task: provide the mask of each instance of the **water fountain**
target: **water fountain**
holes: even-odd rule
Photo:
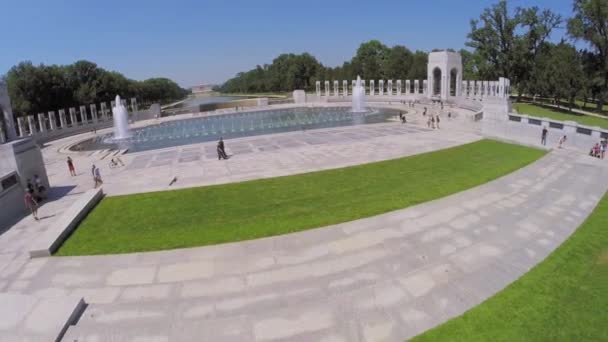
[[[131,137],[128,121],[128,113],[126,107],[122,104],[121,99],[118,94],[115,99],[115,105],[112,109],[114,124],[114,140],[121,140],[126,139]]]
[[[361,81],[360,76],[357,76],[356,84],[352,92],[352,112],[356,112],[358,113],[362,112],[366,112],[365,105],[365,90],[363,86]]]

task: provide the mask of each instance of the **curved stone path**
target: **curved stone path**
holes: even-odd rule
[[[252,241],[207,247],[125,255],[48,258],[23,261],[19,251],[27,246],[27,237],[40,228],[24,222],[0,236],[2,270],[0,290],[49,297],[80,294],[90,304],[77,325],[69,329],[64,341],[359,341],[401,341],[459,314],[487,298],[517,278],[542,259],[568,237],[591,211],[608,186],[608,165],[571,151],[560,150],[552,152],[534,164],[493,182],[440,200],[370,218],[294,234]],[[381,147],[385,158],[426,150],[430,145],[439,148],[479,139],[475,133],[460,131],[418,132],[415,139],[403,134],[372,137],[366,141],[345,143],[343,156],[357,158],[365,145],[372,152]],[[273,160],[283,155],[304,155],[321,150],[323,155],[337,150],[342,142],[329,141],[321,144],[295,148],[288,153],[277,151],[253,151]],[[60,207],[61,199],[47,205]],[[353,133],[370,127],[353,127]],[[180,166],[176,158],[169,167]],[[364,153],[369,159],[379,154]],[[332,160],[318,156],[314,160]],[[127,165],[135,161],[128,156]]]

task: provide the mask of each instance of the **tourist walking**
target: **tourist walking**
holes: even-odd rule
[[[224,159],[228,159],[228,157],[225,151],[225,147],[224,144],[223,139],[221,136],[220,139],[218,142],[217,146],[218,160]]]
[[[29,209],[32,214],[33,218],[37,221],[39,220],[37,215],[38,203],[35,199],[33,195],[33,192],[30,191],[26,191],[24,198],[25,206]]]
[[[600,144],[600,158],[603,159],[604,159],[606,151],[607,146],[606,145],[605,141],[602,141]]]
[[[69,171],[71,176],[76,176],[74,165],[72,160],[71,157],[68,156],[67,159],[67,163]]]
[[[95,188],[102,185],[103,183],[102,178],[100,173],[100,169],[94,165],[93,166],[93,175],[95,183]]]
[[[541,143],[542,145],[546,145],[547,135],[548,131],[546,127],[543,127],[543,129],[541,135]]]
[[[427,107],[424,107],[423,114],[423,116],[426,116],[427,112]]]
[[[565,143],[567,139],[567,137],[568,136],[565,135],[561,136],[558,142],[558,148],[560,148],[561,149]]]
[[[439,129],[440,129],[439,125],[440,121],[440,118],[438,114],[436,117],[436,128]]]
[[[435,122],[435,118],[432,114],[430,117],[431,117],[431,126],[434,130],[436,127]]]

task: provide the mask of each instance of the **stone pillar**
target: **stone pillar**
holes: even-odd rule
[[[107,107],[105,106],[108,105],[104,102],[103,101],[100,105],[101,112],[103,121],[107,121],[108,119]]]
[[[32,135],[36,134],[37,132],[35,121],[35,117],[33,115],[29,115],[28,117],[27,115],[27,119],[29,130],[29,134]]]
[[[406,86],[405,93],[406,95],[410,94],[411,90],[411,84],[410,80],[406,80]]]
[[[18,130],[18,132],[20,137],[25,137],[26,135],[25,127],[24,118],[20,116],[20,117],[17,118]]]
[[[378,93],[380,96],[384,95],[384,80],[379,80],[378,83]]]
[[[69,113],[72,127],[76,127],[78,124],[76,113],[76,111],[74,107],[70,107],[72,108],[69,108]]]
[[[387,92],[389,96],[392,96],[393,94],[393,82],[392,80],[388,80],[387,83]]]
[[[402,92],[402,80],[397,80],[397,95],[400,96],[401,96]]]
[[[79,107],[80,111],[81,124],[83,125],[87,125],[89,120],[88,119],[87,117],[86,106],[82,105]]]
[[[356,84],[356,80],[351,80],[351,94],[353,94],[353,89],[355,89]]]
[[[422,85],[422,91],[424,95],[428,94],[428,84],[427,80],[423,80]]]
[[[364,90],[364,94],[365,94],[365,90],[366,84],[365,80],[361,80],[361,84]]]
[[[333,83],[334,96],[337,97],[339,96],[339,82],[336,80],[334,80]]]
[[[330,96],[330,85],[329,81],[325,81],[324,84],[325,96],[328,97]]]
[[[48,112],[49,124],[49,129],[52,131],[56,130],[56,118],[55,113],[54,111],[50,111]]]
[[[116,104],[114,100],[113,99],[110,103],[110,110],[116,106]]]
[[[374,80],[370,80],[370,88],[369,92],[370,96],[374,96],[375,94],[375,82]]]
[[[38,116],[38,120],[39,124],[40,132],[46,132],[46,118],[44,113],[39,113]]]
[[[342,82],[343,92],[343,96],[348,96],[348,84],[346,80],[343,80]]]
[[[131,108],[134,116],[135,115],[138,113],[138,106],[136,98],[131,98]]]
[[[96,104],[91,104],[90,107],[91,116],[94,124],[98,122],[98,116]]]
[[[0,120],[0,144],[7,142],[7,138],[4,132],[5,128],[3,123],[4,122]]]
[[[461,89],[462,93],[461,95],[465,97],[469,96],[468,95],[468,90],[467,81],[462,81]]]
[[[317,97],[320,97],[321,95],[321,85],[320,81],[316,81],[315,85],[316,87],[316,93]]]
[[[414,94],[419,94],[419,89],[420,83],[419,85],[419,80],[414,80]]]
[[[123,107],[124,106],[126,108],[128,108],[127,104],[127,100],[125,99],[121,99],[121,103]]]
[[[3,122],[3,129],[4,137],[5,141],[17,139],[18,135],[18,131],[16,128],[13,114],[12,109],[11,101],[8,93],[8,89],[6,83],[0,77],[0,122]]]
[[[61,109],[57,112],[59,113],[60,123],[61,128],[63,129],[67,128],[67,121],[65,111],[64,109]]]

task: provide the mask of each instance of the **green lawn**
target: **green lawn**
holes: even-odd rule
[[[574,113],[570,113],[565,110],[563,111],[558,111],[558,109],[548,109],[540,106],[524,103],[514,103],[513,105],[519,114],[523,114],[540,117],[544,117],[562,121],[574,121],[581,124],[589,126],[598,126],[604,128],[608,128],[608,119],[601,118],[587,115],[583,115]]]
[[[413,339],[417,342],[426,341],[608,341],[608,192],[592,214],[578,230],[546,259],[518,280],[490,299],[460,316]]]
[[[446,196],[484,183],[514,171],[540,158],[545,152],[535,149],[488,140],[473,143],[439,151],[403,158],[339,169],[239,183],[106,198],[87,216],[80,226],[58,251],[57,255],[78,255],[137,252],[206,245],[258,238],[305,230],[376,215]]]

